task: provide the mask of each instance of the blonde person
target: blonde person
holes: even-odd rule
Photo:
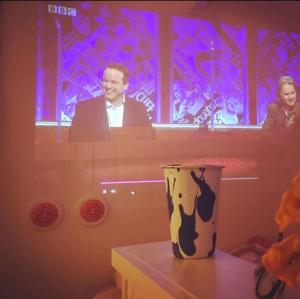
[[[300,104],[297,98],[297,88],[295,82],[292,77],[284,76],[279,79],[278,89],[277,93],[278,97],[276,101],[268,105],[268,111],[266,119],[262,127],[263,136],[276,143],[284,140],[293,142],[297,139],[300,134],[299,130],[300,114]]]

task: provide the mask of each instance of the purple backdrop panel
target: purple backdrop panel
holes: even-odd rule
[[[158,23],[157,15],[154,13],[114,7],[95,2],[70,2],[76,9],[76,15],[71,16],[48,12],[48,5],[41,3],[39,10],[39,19],[38,26],[39,32],[38,43],[37,96],[36,121],[71,121],[73,116],[76,102],[95,97],[103,93],[100,83],[103,69],[108,62],[122,62],[127,66],[130,72],[130,77],[128,95],[145,104],[149,115],[154,122],[160,112],[156,110],[159,92],[157,78],[158,78],[160,57],[159,58]]]
[[[284,75],[292,76],[299,85],[300,81],[300,34],[284,32],[278,32],[266,29],[260,29],[257,34],[257,64],[256,69],[257,73],[256,76],[257,80],[256,84],[257,88],[257,115],[258,125],[262,125],[266,117],[268,104],[276,100],[277,87],[279,78]]]
[[[171,64],[171,82],[170,91],[171,97],[170,122],[175,123],[187,123],[201,125],[207,125],[248,124],[248,100],[246,40],[246,30],[244,26],[234,26],[224,23],[214,23],[204,20],[178,17],[174,17],[173,22]]]

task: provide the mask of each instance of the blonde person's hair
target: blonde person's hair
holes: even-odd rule
[[[277,94],[280,100],[280,93],[283,85],[286,84],[293,85],[296,90],[296,85],[294,79],[292,77],[288,76],[284,76],[280,77],[278,85]]]

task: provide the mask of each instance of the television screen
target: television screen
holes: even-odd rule
[[[122,63],[129,69],[129,84],[125,94],[143,105],[153,127],[167,126],[218,127],[261,126],[266,116],[267,104],[275,100],[277,81],[281,75],[292,75],[299,82],[299,54],[300,34],[279,32],[246,22],[226,22],[209,17],[186,15],[180,15],[180,5],[177,11],[155,4],[143,8],[142,2],[127,2],[70,1],[66,2],[38,2],[37,86],[36,91],[36,124],[41,125],[70,126],[74,117],[77,103],[100,97],[105,93],[101,83],[104,69],[108,63]]]

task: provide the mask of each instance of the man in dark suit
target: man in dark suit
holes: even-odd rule
[[[127,68],[121,64],[110,64],[106,66],[103,74],[102,85],[104,95],[90,100],[78,102],[76,108],[75,115],[72,121],[69,137],[69,141],[96,141],[109,139],[109,128],[114,127],[150,127],[151,125],[144,105],[126,96],[125,93],[128,87],[128,82],[129,74]]]

